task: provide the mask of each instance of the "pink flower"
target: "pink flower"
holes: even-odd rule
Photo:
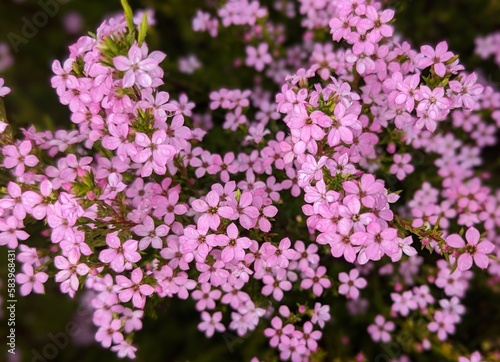
[[[2,78],[0,78],[0,97],[4,97],[6,95],[10,93],[11,89],[8,87],[4,86],[4,79]]]
[[[438,120],[442,118],[449,110],[451,103],[449,99],[445,96],[444,87],[437,87],[431,90],[428,86],[422,85],[417,93],[419,102],[417,109],[418,112],[417,115],[421,116],[426,113],[431,120]],[[429,131],[434,132],[435,127],[430,127],[426,125],[426,127]],[[421,128],[419,122],[415,125],[419,128]]]
[[[390,173],[395,174],[398,180],[403,180],[406,176],[414,171],[414,167],[411,163],[411,155],[407,153],[403,154],[394,154],[394,163],[391,167],[389,171]]]
[[[115,319],[107,318],[101,325],[95,335],[96,342],[100,342],[103,347],[108,348],[110,347],[112,343],[116,344],[120,344],[124,341],[123,334],[120,332],[122,323],[120,319]]]
[[[166,164],[172,160],[177,153],[177,149],[171,145],[167,144],[167,138],[165,130],[156,130],[150,139],[146,134],[140,132],[136,133],[135,144],[140,147],[131,156],[133,161],[143,164],[141,172],[142,177],[150,176],[153,170],[156,174],[163,175],[166,173]]]
[[[348,108],[347,109],[343,103],[338,103],[335,107],[334,112],[333,123],[331,129],[328,134],[327,140],[329,145],[333,147],[338,145],[342,142],[348,144],[352,144],[353,140],[353,130],[357,130],[361,129],[361,124],[357,116],[353,111],[354,107]]]
[[[392,311],[395,312],[399,312],[403,317],[409,316],[410,310],[414,310],[418,308],[418,306],[411,291],[405,291],[403,294],[391,293],[391,299],[393,300]]]
[[[375,318],[375,323],[370,325],[368,328],[368,332],[369,332],[374,342],[379,342],[388,343],[391,341],[391,337],[389,333],[395,329],[394,322],[390,321],[386,322],[384,317],[381,315],[377,315]]]
[[[373,208],[377,199],[377,195],[384,190],[384,185],[383,181],[375,179],[375,177],[371,174],[366,173],[361,176],[361,181],[347,181],[343,183],[343,189],[349,194],[359,195],[361,202],[365,207],[369,208]]]
[[[154,288],[148,284],[140,284],[143,278],[143,273],[141,268],[137,268],[132,271],[131,275],[131,279],[126,278],[125,276],[119,275],[116,276],[116,284],[120,287],[119,292],[119,297],[120,301],[124,302],[128,302],[132,299],[133,306],[140,309],[144,308],[146,297],[150,295],[154,292]]]
[[[221,217],[229,219],[233,217],[234,211],[231,207],[227,206],[220,206],[220,197],[217,192],[212,190],[206,195],[205,200],[199,199],[193,201],[192,206],[195,211],[202,213],[202,214],[198,220],[198,227],[202,228],[208,227],[216,231],[219,226],[221,221],[220,219]]]
[[[350,235],[353,224],[351,220],[343,218],[338,223],[337,228],[337,232],[326,232],[319,235],[318,234],[317,241],[320,244],[329,244],[331,248],[331,255],[337,258],[343,256],[347,262],[353,263],[356,258],[356,251],[360,248],[355,249],[352,244],[349,235]]]
[[[165,57],[165,54],[160,57],[150,55],[146,59],[141,49],[134,43],[128,51],[128,57],[122,56],[118,56],[113,59],[113,63],[116,69],[123,72],[126,72],[123,79],[123,88],[129,88],[137,84],[144,88],[150,87],[153,81],[151,75],[151,74],[159,64]]]
[[[202,311],[206,309],[214,309],[216,306],[216,300],[220,299],[222,293],[220,290],[216,289],[211,290],[211,286],[210,283],[202,283],[201,286],[201,290],[196,290],[191,293],[193,300],[197,300],[196,307],[197,311]]]
[[[305,277],[302,281],[300,286],[304,289],[308,289],[312,288],[314,294],[318,297],[323,293],[323,288],[331,288],[331,283],[327,277],[323,277],[326,273],[327,269],[323,266],[319,266],[316,271],[312,268],[306,268],[303,272]]]
[[[25,240],[29,238],[29,234],[22,230],[20,230],[24,228],[23,222],[14,216],[10,216],[5,219],[0,217],[0,245],[7,245],[8,248],[13,249],[17,248],[18,244],[18,240]]]
[[[474,351],[470,356],[470,358],[469,358],[462,356],[458,358],[458,362],[482,362],[482,359],[481,355],[479,351]]]
[[[277,347],[279,343],[284,343],[286,344],[290,342],[290,337],[293,333],[295,329],[292,324],[288,324],[283,327],[283,322],[279,317],[275,316],[271,321],[271,327],[264,330],[264,335],[270,339],[269,343],[271,347]]]
[[[230,219],[234,220],[238,219],[241,226],[248,230],[255,226],[255,221],[259,215],[259,211],[256,207],[252,205],[253,199],[252,192],[248,191],[244,191],[240,196],[238,201],[234,198],[228,200],[228,206],[231,206],[234,211],[233,217]]]
[[[21,284],[20,293],[23,296],[29,295],[32,291],[39,294],[44,294],[44,288],[43,284],[48,280],[48,275],[44,272],[39,272],[35,273],[32,265],[24,263],[22,267],[23,273],[18,273],[16,276],[16,280],[18,284]]]
[[[270,244],[265,244],[265,253],[266,255],[265,262],[272,266],[277,265],[281,268],[287,268],[289,264],[289,260],[294,260],[298,258],[298,254],[291,246],[291,242],[289,238],[283,238],[280,242],[278,248]]]
[[[382,229],[381,223],[374,221],[375,222],[370,222],[366,228],[366,232],[356,232],[351,237],[352,243],[356,245],[360,245],[364,246],[358,255],[358,262],[363,265],[369,260],[379,260],[383,255],[387,255],[390,257],[399,251],[398,246],[397,229],[389,228]]]
[[[470,227],[466,232],[465,236],[467,243],[457,234],[450,235],[445,239],[448,245],[454,248],[463,249],[457,261],[459,270],[464,271],[470,269],[473,263],[473,262],[482,269],[486,269],[489,264],[489,259],[488,254],[491,254],[495,248],[495,245],[485,239],[480,242],[479,243],[480,237],[479,231],[474,227]]]
[[[427,67],[433,64],[434,72],[441,77],[444,77],[446,72],[446,66],[444,63],[449,60],[453,57],[453,53],[448,51],[448,46],[446,41],[442,41],[437,45],[435,51],[431,46],[427,45],[421,46],[421,53],[418,57],[416,61],[418,67],[422,69]]]
[[[227,236],[223,234],[220,234],[218,239],[221,247],[224,247],[221,254],[221,260],[227,263],[233,260],[243,260],[245,255],[245,249],[249,248],[251,244],[251,240],[246,237],[238,237],[239,232],[237,226],[232,222],[227,228]]]
[[[358,299],[359,295],[359,289],[363,289],[367,286],[367,282],[365,278],[359,277],[359,271],[356,269],[351,269],[349,273],[341,272],[339,275],[339,279],[342,284],[338,287],[339,294],[345,295],[349,298]]]
[[[262,280],[265,285],[262,289],[262,295],[268,296],[272,294],[274,299],[277,301],[281,301],[284,295],[283,291],[288,291],[292,289],[292,283],[286,279],[286,274],[285,269],[278,269],[278,273],[274,276],[270,275],[265,275]]]
[[[438,338],[442,341],[446,340],[448,335],[455,333],[455,327],[454,320],[451,314],[439,310],[434,313],[434,321],[430,322],[428,326],[429,331],[437,333]]]
[[[55,275],[55,281],[61,283],[61,291],[66,292],[71,296],[74,296],[75,292],[78,290],[79,284],[78,276],[88,275],[90,268],[84,263],[78,263],[80,257],[80,253],[73,248],[68,254],[67,258],[59,255],[54,258],[54,264],[56,268],[61,270]]]
[[[14,173],[15,176],[21,176],[25,171],[25,166],[31,167],[35,167],[39,162],[38,158],[34,155],[30,155],[32,148],[32,143],[29,141],[22,141],[15,146],[13,145],[7,145],[2,148],[2,152],[5,157],[3,163],[4,167],[10,169],[15,168]]]
[[[222,318],[222,314],[220,311],[215,313],[212,315],[205,311],[201,313],[202,322],[198,323],[198,329],[203,332],[205,332],[206,337],[212,337],[215,331],[221,332],[225,332],[225,327],[221,322]]]
[[[136,357],[135,352],[137,351],[137,347],[133,346],[131,342],[125,341],[123,341],[111,347],[111,351],[117,352],[118,357],[121,358],[127,357],[131,359],[133,359]],[[97,336],[96,339],[97,341]]]
[[[141,258],[140,254],[137,251],[138,241],[134,240],[128,240],[122,244],[117,232],[106,234],[106,244],[110,247],[101,251],[99,255],[99,260],[110,265],[111,269],[119,273],[125,269],[126,263],[137,263]]]
[[[418,254],[417,250],[411,246],[413,242],[413,240],[411,236],[409,236],[403,239],[398,238],[398,244],[399,248],[397,252],[392,255],[391,256],[391,260],[394,262],[399,261],[401,258],[403,253],[409,256],[414,256]]]
[[[315,303],[314,310],[311,318],[311,322],[317,324],[322,328],[324,328],[325,322],[329,321],[331,317],[330,314],[330,306],[328,305],[322,305],[319,303]]]
[[[162,249],[164,243],[162,238],[166,236],[170,230],[168,226],[163,224],[155,228],[155,225],[153,220],[149,215],[144,218],[143,223],[136,226],[132,228],[132,231],[139,236],[143,237],[139,242],[139,250],[143,250],[147,249],[150,245],[156,249]]]
[[[246,59],[246,65],[250,67],[253,66],[257,71],[261,72],[264,68],[266,64],[270,64],[272,61],[272,56],[268,53],[269,47],[267,43],[262,43],[256,48],[250,45],[246,47],[247,58]]]
[[[314,324],[309,321],[308,321],[304,323],[303,328],[303,334],[302,338],[306,343],[307,346],[310,351],[316,351],[318,346],[317,341],[319,341],[320,340],[322,335],[321,331],[315,330],[313,330],[314,326],[312,325]]]

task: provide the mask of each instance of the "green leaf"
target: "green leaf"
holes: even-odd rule
[[[124,14],[128,25],[129,30],[129,34],[131,33],[135,33],[135,25],[133,21],[133,13],[131,8],[127,0],[121,0],[121,4],[124,10]]]
[[[454,273],[456,270],[458,266],[458,262],[456,261],[452,267],[450,273],[450,275]],[[448,261],[449,263],[449,260]]]
[[[144,12],[143,16],[139,29],[138,37],[138,41],[139,47],[143,43],[146,37],[147,33],[148,26],[147,19],[147,14],[145,13]]]
[[[0,121],[7,123],[7,120],[5,107],[3,99],[0,96]]]

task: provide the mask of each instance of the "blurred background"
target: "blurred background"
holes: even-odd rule
[[[70,127],[68,110],[59,101],[50,84],[52,60],[63,60],[68,55],[67,47],[88,31],[94,31],[104,18],[121,10],[120,0],[0,0],[0,76],[13,91],[6,100],[7,114],[11,123],[21,128],[34,123],[38,130]],[[191,29],[191,20],[201,0],[129,0],[133,10],[154,8],[157,25],[148,35],[149,49],[158,49],[168,53],[165,63],[167,90],[177,92],[186,91],[195,102],[203,102],[209,91],[223,86],[244,87],[239,82],[250,82],[251,72],[228,78],[225,64],[231,61],[222,50],[232,48],[236,37],[221,37],[214,40],[206,34],[194,33]],[[499,30],[500,0],[399,0],[386,3],[396,9],[396,29],[416,47],[425,44],[435,45],[442,40],[447,40],[451,51],[460,55],[461,62],[469,70],[480,69],[481,76],[497,87],[500,85],[500,72],[493,59],[483,60],[474,54],[474,38]],[[56,285],[48,283],[46,296],[32,295],[17,302],[17,356],[9,361],[86,361],[118,361],[116,355],[94,343],[89,311],[67,297],[60,295]],[[207,340],[196,328],[199,316],[191,302],[166,301],[163,305],[156,306],[157,318],[147,319],[141,332],[136,335],[135,342],[141,346],[137,360],[150,362],[171,361],[245,361],[267,343],[258,331],[255,338],[244,340],[229,332]],[[482,321],[483,330],[466,330],[457,337],[466,340],[498,333],[500,310],[484,315],[480,308],[480,301],[490,298],[479,288],[471,302],[478,311],[473,317]],[[204,66],[202,71],[190,76],[178,72],[178,58],[195,51]],[[50,359],[43,357],[43,350],[50,344],[56,344],[51,337],[61,344]],[[347,348],[332,338],[330,348],[357,350],[355,341]],[[78,327],[68,347],[64,339],[74,322]],[[35,17],[48,3],[53,4],[48,17]],[[0,335],[6,335],[5,310],[1,310]],[[366,328],[366,323],[353,320],[352,328]],[[4,342],[2,337],[0,361],[5,361]],[[0,260],[6,260],[5,248],[0,248]],[[6,276],[4,262],[0,262],[1,276]],[[498,152],[489,152],[486,158],[497,158]],[[25,32],[27,21],[36,26]],[[0,294],[5,297],[5,285],[1,285]],[[243,57],[245,50],[234,47]],[[267,5],[272,1],[260,1]]]

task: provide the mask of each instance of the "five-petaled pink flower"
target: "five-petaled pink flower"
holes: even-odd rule
[[[122,56],[118,56],[113,59],[113,63],[116,69],[123,72],[126,72],[123,78],[123,87],[128,88],[134,86],[135,83],[142,87],[146,88],[151,86],[153,82],[151,74],[159,64],[163,60],[165,56],[161,57],[153,56],[154,52],[145,58],[143,51],[139,48],[137,44],[131,46],[128,52],[128,57]]]
[[[359,295],[359,289],[362,289],[366,287],[367,283],[366,279],[359,277],[359,271],[356,269],[352,269],[348,274],[344,272],[339,273],[339,279],[342,284],[340,285],[338,290],[340,295],[345,295],[349,298],[358,299]]]
[[[7,145],[2,148],[2,152],[5,157],[3,164],[5,168],[11,169],[15,167],[14,175],[19,177],[24,174],[25,170],[25,166],[32,167],[36,166],[39,162],[38,158],[34,155],[29,155],[32,149],[32,145],[31,141],[26,140],[21,142],[17,146],[11,145]]]
[[[48,275],[44,272],[39,272],[35,273],[32,265],[25,263],[22,268],[23,273],[18,273],[16,276],[16,282],[21,285],[20,290],[20,294],[23,296],[29,295],[32,291],[39,294],[44,294],[44,288],[43,284],[48,280]]]
[[[212,337],[216,329],[219,332],[225,332],[225,326],[221,323],[222,317],[222,312],[216,312],[212,315],[205,311],[201,313],[202,322],[198,323],[198,329],[203,332],[205,332],[206,337]]]
[[[116,275],[116,283],[120,288],[118,296],[121,302],[127,302],[132,299],[133,306],[140,309],[144,308],[146,297],[150,295],[154,292],[154,288],[148,284],[141,284],[143,277],[143,273],[141,268],[137,268],[132,271],[130,279],[122,275]]]
[[[197,199],[192,202],[192,206],[195,211],[202,213],[202,214],[198,220],[198,228],[203,228],[208,227],[216,231],[219,226],[221,221],[220,219],[221,217],[229,219],[233,217],[234,211],[232,207],[226,206],[219,206],[220,196],[216,191],[212,190],[206,195],[205,199]]]
[[[483,269],[487,268],[489,264],[489,259],[488,254],[492,253],[495,247],[494,244],[487,240],[480,241],[480,235],[478,230],[472,226],[465,232],[465,237],[467,241],[467,245],[461,236],[457,234],[452,234],[445,238],[448,245],[454,248],[462,249],[457,261],[459,271],[464,271],[470,269],[472,266],[473,262],[479,267]]]

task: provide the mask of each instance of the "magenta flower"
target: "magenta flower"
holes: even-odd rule
[[[144,308],[146,297],[150,295],[154,292],[154,288],[148,284],[141,284],[143,277],[143,273],[141,268],[137,268],[132,271],[131,275],[131,279],[121,275],[116,275],[116,284],[120,287],[118,296],[121,302],[127,302],[132,299],[133,306],[140,309]]]
[[[466,232],[465,237],[467,241],[467,245],[460,235],[456,234],[449,235],[446,239],[447,244],[453,248],[462,249],[457,261],[458,269],[462,271],[468,270],[472,267],[473,261],[480,269],[486,269],[488,266],[490,261],[488,255],[492,253],[495,248],[495,245],[484,239],[480,242],[480,235],[478,230],[471,226]]]
[[[44,288],[43,284],[48,280],[48,275],[44,272],[39,272],[35,273],[32,264],[23,264],[22,268],[23,272],[16,275],[16,282],[21,285],[20,290],[20,294],[23,296],[29,295],[32,291],[39,294],[44,294]]]

